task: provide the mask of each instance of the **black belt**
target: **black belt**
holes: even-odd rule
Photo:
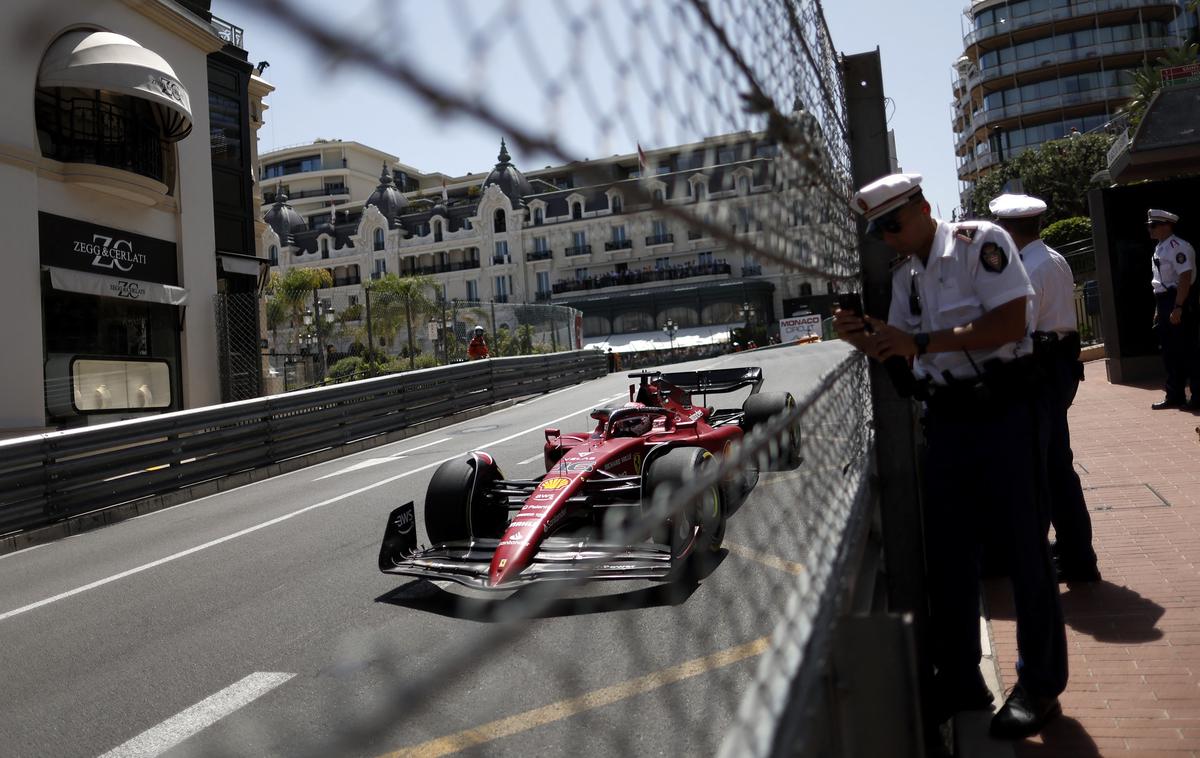
[[[1078,331],[1072,331],[1061,335],[1055,332],[1048,332],[1034,331],[1031,336],[1035,354],[1075,353],[1076,357],[1081,347],[1081,340]]]
[[[930,406],[988,407],[998,402],[1028,397],[1041,376],[1034,356],[1026,355],[1006,362],[994,359],[983,364],[981,375],[970,379],[947,377],[947,384],[930,384]]]

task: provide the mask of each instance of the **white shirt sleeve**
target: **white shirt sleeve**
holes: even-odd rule
[[[1196,258],[1195,250],[1190,243],[1176,237],[1171,240],[1167,254],[1176,270],[1177,274],[1181,274],[1187,272],[1195,270]]]
[[[978,231],[969,247],[967,265],[977,296],[986,309],[990,311],[1020,297],[1031,297],[1035,293],[1011,237],[996,225],[988,223],[980,223]]]

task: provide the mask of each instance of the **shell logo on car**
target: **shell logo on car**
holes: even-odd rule
[[[557,490],[565,488],[569,484],[570,480],[566,478],[551,478],[543,480],[539,486],[540,489],[547,490]]]

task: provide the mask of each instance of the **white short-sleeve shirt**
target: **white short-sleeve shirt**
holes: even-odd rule
[[[1028,319],[1030,332],[1056,332],[1061,336],[1078,330],[1074,299],[1074,278],[1069,265],[1062,256],[1039,239],[1032,242],[1021,249],[1020,256],[1035,293],[1029,300]]]
[[[1152,285],[1155,293],[1164,293],[1170,288],[1178,286],[1180,274],[1195,270],[1196,254],[1191,244],[1173,235],[1157,244],[1152,261],[1153,274]]]
[[[888,323],[908,333],[939,331],[969,324],[987,312],[1015,299],[1035,294],[1011,237],[999,227],[986,221],[952,224],[939,220],[927,264],[912,256],[893,271],[893,292]],[[916,358],[912,372],[919,378],[928,378],[938,384],[946,384],[946,373],[956,379],[975,379],[985,363],[993,358],[1008,361],[1032,352],[1027,319],[1026,333],[1023,338],[995,349],[932,353]]]

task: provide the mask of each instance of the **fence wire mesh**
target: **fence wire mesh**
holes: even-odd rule
[[[222,293],[214,296],[214,304],[216,317],[218,361],[222,402],[229,402],[248,399],[260,396],[262,364],[260,354],[259,329],[259,296],[254,293]]]
[[[346,638],[308,725],[244,718],[201,752],[303,755],[362,754],[426,755],[519,753],[608,755],[683,754],[766,754],[773,750],[769,734],[787,711],[789,684],[807,655],[814,622],[837,581],[833,558],[863,499],[872,442],[865,364],[851,355],[823,375],[790,412],[778,415],[677,488],[659,488],[634,518],[604,526],[612,541],[632,546],[654,535],[665,521],[694,511],[714,486],[729,487],[732,524],[749,502],[736,534],[698,581],[666,583],[609,595],[573,581],[531,586],[501,600],[414,580],[378,599],[417,615],[435,642],[418,648],[412,638],[384,628]],[[623,0],[615,2],[371,3],[367,23],[332,23],[324,7],[291,0],[245,0],[331,61],[371,73],[445,115],[495,129],[519,148],[577,165],[576,186],[609,186],[611,175],[591,175],[583,157],[637,142],[661,147],[746,131],[749,153],[726,155],[715,149],[677,157],[625,182],[632,199],[753,259],[830,282],[831,290],[859,275],[855,230],[850,211],[850,162],[844,93],[837,58],[819,0]],[[458,305],[451,320],[436,314],[427,349],[457,356],[464,329],[479,323],[496,336],[506,324],[514,338],[531,323],[537,347],[576,339],[554,309],[537,318],[532,306]],[[451,67],[409,55],[406,43],[430,14],[447,14],[453,33],[439,43]],[[758,192],[754,203],[706,202],[685,189],[697,175],[714,181],[708,200],[739,196],[733,164],[744,165]],[[586,146],[564,135],[560,125],[572,110],[585,112],[595,128]],[[787,455],[798,427],[805,462],[796,470],[765,473]],[[501,95],[519,88],[533,95],[538,113],[514,114]],[[428,327],[429,320],[380,335],[402,350],[409,333]],[[299,342],[299,325],[292,335],[270,337],[277,350]],[[363,303],[330,303],[343,318]],[[316,356],[330,350],[318,326]],[[520,49],[515,66],[501,51]],[[806,348],[785,348],[804,362]]]

